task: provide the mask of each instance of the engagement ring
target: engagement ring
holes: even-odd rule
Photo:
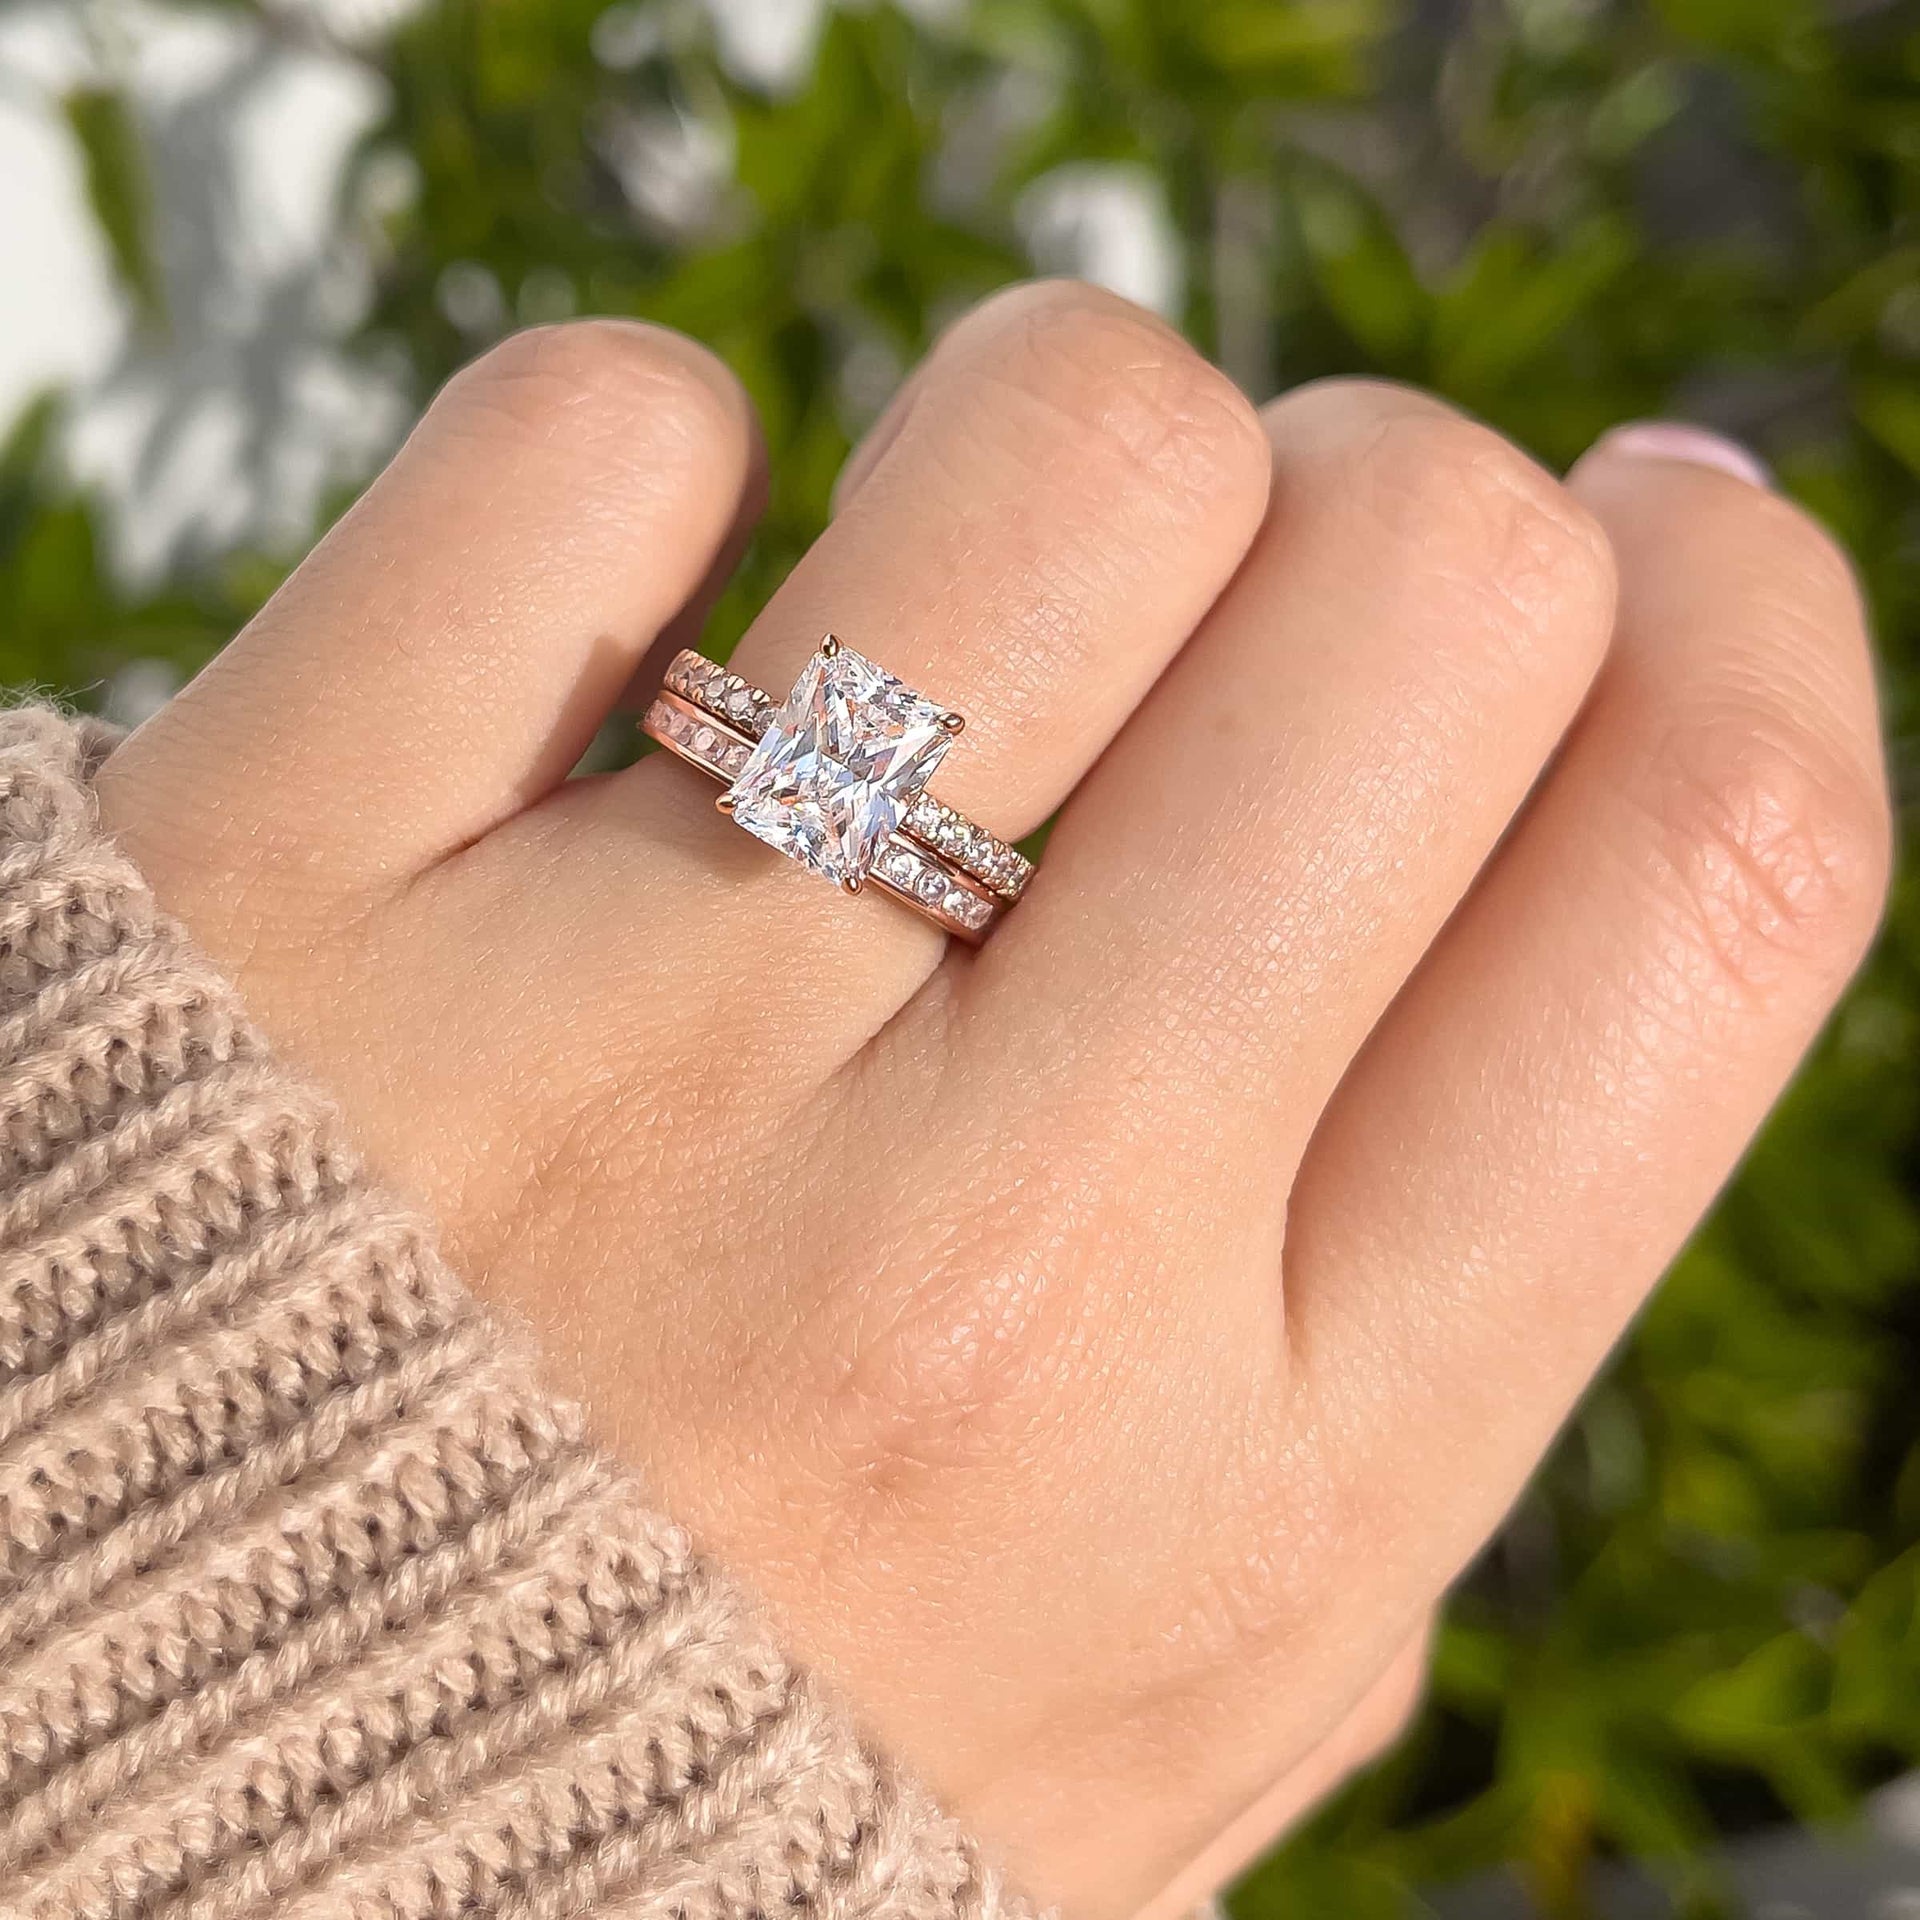
[[[963,720],[828,634],[806,664],[783,703],[691,650],[677,654],[642,724],[651,738],[727,786],[717,805],[737,826],[853,894],[872,881],[956,937],[977,945],[1019,897],[1034,869],[1025,856],[930,795],[926,784],[965,725]]]

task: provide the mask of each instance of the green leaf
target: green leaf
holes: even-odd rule
[[[1290,197],[1299,234],[1314,280],[1327,306],[1369,358],[1388,368],[1408,362],[1425,335],[1430,304],[1398,239],[1377,205],[1351,182],[1326,169],[1303,165],[1297,170]]]
[[[142,317],[151,323],[163,319],[161,288],[150,240],[151,188],[143,141],[131,109],[120,92],[100,87],[82,87],[69,92],[62,101],[63,114],[81,152],[86,195],[111,254],[119,279]]]
[[[1890,453],[1916,475],[1920,475],[1920,375],[1899,378],[1871,375],[1855,385],[1852,409],[1864,428]]]
[[[1471,399],[1488,393],[1519,374],[1557,344],[1565,331],[1588,314],[1634,259],[1634,246],[1625,225],[1611,217],[1594,219],[1577,229],[1551,252],[1543,252],[1529,236],[1510,226],[1490,225],[1435,305],[1433,350],[1435,375],[1445,389]]]
[[[1390,22],[1391,9],[1381,0],[1310,0],[1305,4],[1276,4],[1274,0],[1217,0],[1211,5],[1188,0],[1192,10],[1191,34],[1203,57],[1242,87],[1309,95],[1344,94],[1358,89],[1366,76],[1368,64]]]

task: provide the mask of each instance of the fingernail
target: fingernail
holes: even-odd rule
[[[1682,422],[1647,421],[1624,424],[1605,435],[1599,445],[1609,453],[1631,457],[1678,461],[1716,469],[1757,487],[1772,487],[1772,473],[1756,455],[1736,441],[1705,428]]]

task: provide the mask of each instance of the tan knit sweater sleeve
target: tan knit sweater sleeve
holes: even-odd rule
[[[956,1829],[870,1752],[759,1630],[732,1587],[654,1512],[447,1270],[420,1225],[367,1186],[326,1104],[278,1068],[225,982],[194,952],[97,826],[87,783],[105,736],[43,709],[0,714],[0,1914],[11,1920],[302,1920],[455,1916],[893,1916],[969,1920],[1019,1912]]]

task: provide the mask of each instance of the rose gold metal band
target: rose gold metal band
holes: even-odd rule
[[[867,878],[952,936],[975,946],[981,943],[1017,895],[998,894],[956,861],[900,831],[890,836]],[[643,731],[675,755],[725,785],[734,783],[774,705],[763,693],[749,719],[735,719],[732,710],[694,700],[676,688],[670,675],[668,688],[653,700],[642,720]],[[726,692],[758,692],[736,676],[726,675]],[[674,663],[697,657],[683,654]]]
[[[929,792],[917,796],[902,822],[900,832],[1008,904],[1018,900],[1034,871],[1032,863],[1012,847],[942,803]],[[681,650],[667,670],[664,688],[752,743],[759,740],[777,704],[765,691],[692,650]]]

